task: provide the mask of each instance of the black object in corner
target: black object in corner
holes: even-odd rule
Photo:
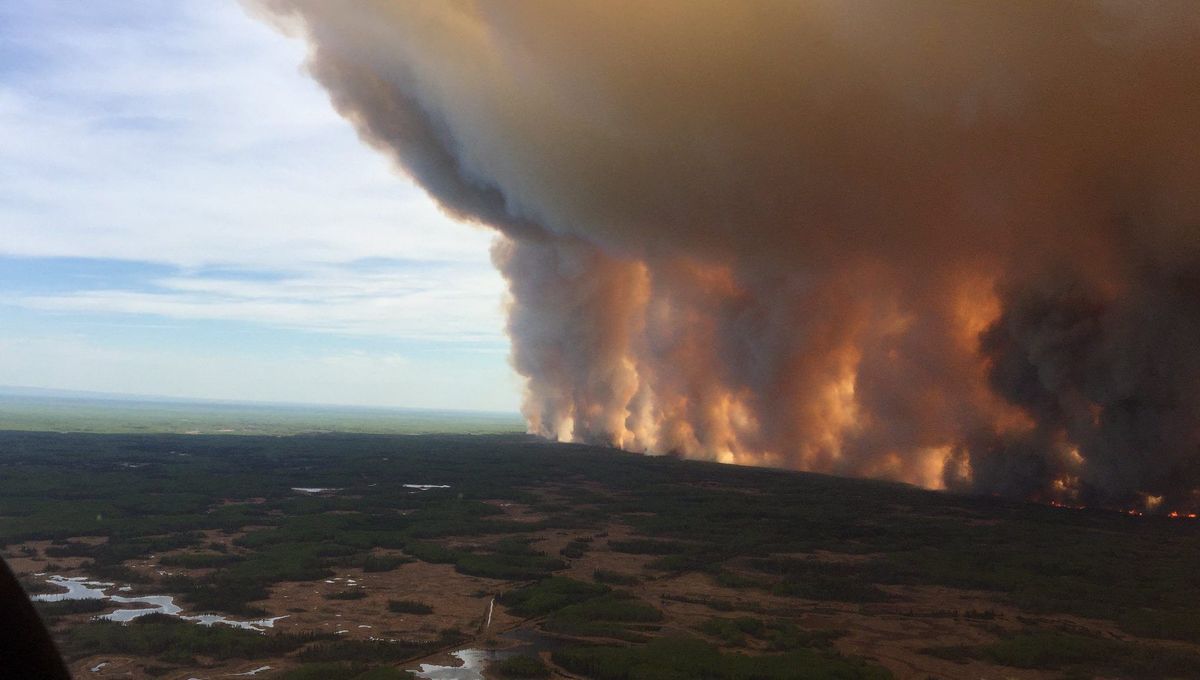
[[[7,564],[0,560],[0,680],[70,680],[70,675],[44,624]]]

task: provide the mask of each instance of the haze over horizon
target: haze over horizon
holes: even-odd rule
[[[46,399],[54,401],[74,401],[79,400],[105,402],[143,404],[172,404],[181,406],[258,407],[306,410],[317,410],[326,409],[385,413],[426,412],[496,415],[506,417],[519,418],[519,412],[478,409],[409,407],[384,405],[378,406],[329,402],[295,401],[269,401],[228,398],[176,397],[159,394],[65,389],[9,385],[0,385],[0,399]]]

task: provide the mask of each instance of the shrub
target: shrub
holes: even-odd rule
[[[563,569],[567,566],[562,560],[541,555],[495,553],[491,554],[465,554],[454,563],[457,572],[468,575],[507,580],[530,580],[544,578],[552,571]]]
[[[677,542],[648,539],[631,539],[629,540],[610,540],[608,544],[610,549],[616,552],[650,555],[673,555],[688,552],[688,546]]]
[[[238,556],[225,553],[208,552],[206,553],[185,553],[163,556],[160,560],[160,565],[194,569],[222,567],[241,560]]]
[[[726,644],[733,646],[745,646],[747,634],[760,639],[765,627],[761,620],[749,617],[741,617],[736,619],[714,618],[707,621],[699,627],[700,631],[710,636],[718,638]]]
[[[634,622],[640,623],[661,621],[663,616],[661,611],[628,593],[620,592],[611,592],[563,608],[554,613],[553,617],[562,619],[569,618],[591,621]]]
[[[360,588],[355,588],[324,594],[325,599],[332,600],[360,600],[366,598],[367,594],[365,590]]]
[[[394,613],[424,615],[429,614],[433,612],[433,608],[428,605],[421,602],[410,600],[389,600],[387,606],[388,610]]]
[[[453,564],[458,560],[462,553],[434,543],[426,543],[416,542],[407,544],[404,549],[406,553],[422,561],[433,563],[440,563]]]
[[[1014,635],[991,644],[929,648],[921,652],[934,656],[959,661],[979,659],[1000,665],[1033,669],[1058,669],[1071,670],[1089,675],[1151,678],[1200,677],[1200,655],[1190,650],[1155,646],[1059,631],[1033,630]]]
[[[398,662],[436,648],[441,644],[440,639],[421,643],[356,640],[339,639],[334,641],[316,643],[308,646],[296,656],[305,662],[335,662],[348,661],[382,663]]]
[[[573,540],[560,550],[560,555],[573,559],[581,558],[589,548],[589,542],[580,540]]]
[[[412,560],[401,556],[389,555],[369,555],[363,559],[362,566],[363,571],[369,573],[391,571],[404,564],[412,562]]]
[[[645,642],[648,638],[642,634],[628,629],[630,624],[655,623],[663,619],[661,611],[627,593],[611,592],[567,606],[552,613],[544,625],[547,631],[571,635],[614,638],[632,642]]]
[[[29,595],[40,594],[59,593],[64,592],[62,588],[42,580],[27,578],[21,578],[20,581],[21,588]]]
[[[111,603],[102,599],[87,599],[83,600],[65,600],[49,602],[35,602],[34,605],[40,615],[46,620],[68,615],[86,613],[94,614],[114,608]]]
[[[361,663],[320,663],[316,664],[306,664],[274,676],[275,680],[356,680],[368,672],[368,666]]]
[[[601,595],[610,591],[606,586],[586,583],[563,577],[550,577],[530,586],[505,593],[498,598],[499,602],[510,609],[516,615],[529,618],[544,615],[561,608]]]
[[[640,582],[637,576],[614,571],[602,569],[596,569],[593,573],[593,577],[596,582],[615,585],[630,586],[635,585]]]
[[[627,680],[631,678],[703,678],[707,680],[740,680],[744,678],[759,680],[791,680],[795,678],[837,678],[841,680],[884,680],[892,677],[887,670],[860,660],[843,657],[833,653],[805,650],[776,655],[750,656],[722,653],[713,645],[691,638],[662,638],[640,647],[570,647],[552,652],[553,661],[567,670],[598,680]]]
[[[157,657],[167,660],[186,660],[193,656],[210,656],[220,660],[235,658],[261,658],[285,654],[315,640],[326,639],[332,636],[312,634],[298,635],[277,633],[265,634],[224,626],[201,626],[162,614],[150,614],[138,618],[128,625],[106,621],[96,621],[68,628],[63,641],[63,649],[67,656],[74,659],[101,653]]]
[[[545,678],[550,677],[550,669],[539,659],[533,656],[519,655],[502,660],[495,668],[497,674],[505,678]]]

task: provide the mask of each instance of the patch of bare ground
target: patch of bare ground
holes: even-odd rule
[[[228,661],[220,662],[199,657],[196,665],[189,668],[172,669],[173,665],[142,657],[117,655],[97,655],[78,660],[69,667],[72,676],[80,680],[94,678],[98,680],[190,680],[200,678],[223,678],[230,677],[265,678],[280,670],[284,670],[296,666],[295,662],[285,658]],[[271,667],[269,672],[259,670],[267,666]],[[256,670],[261,671],[253,675],[247,675]]]
[[[457,628],[469,634],[474,634],[486,615],[490,598],[509,586],[506,582],[458,574],[452,565],[412,562],[388,572],[365,573],[360,569],[336,569],[337,575],[329,579],[312,582],[284,582],[273,587],[269,599],[258,604],[275,615],[287,614],[288,618],[277,621],[276,628],[288,632],[311,631],[336,634],[353,639],[381,638],[386,639],[427,640],[437,638],[440,631],[449,628]],[[413,600],[425,603],[434,609],[431,614],[421,615],[392,613],[388,609],[388,600]],[[508,627],[519,620],[497,607],[493,613],[493,626]],[[366,597],[350,600],[327,599],[328,595],[348,590],[362,590]]]
[[[920,650],[934,646],[976,645],[995,641],[999,632],[1020,630],[1017,610],[999,604],[982,593],[938,587],[883,587],[898,598],[895,602],[831,607],[824,603],[806,603],[812,610],[800,619],[804,625],[846,631],[835,643],[842,653],[873,658],[893,672],[898,679],[951,678],[1006,678],[1025,679],[1058,677],[1057,673],[996,667],[981,662],[959,663],[922,654]]]
[[[177,550],[148,556],[146,559],[138,559],[125,561],[121,564],[137,573],[150,583],[168,577],[184,577],[194,580],[198,580],[213,572],[213,568],[187,568],[175,566],[162,566],[159,561],[164,556],[185,553],[189,550]]]
[[[210,546],[213,544],[218,544],[223,546],[231,552],[239,552],[241,549],[234,545],[234,542],[241,537],[245,536],[250,527],[246,527],[241,530],[233,532],[227,532],[224,530],[211,529],[201,531],[203,537],[201,545],[206,546]]]
[[[87,558],[79,557],[48,557],[45,552],[46,548],[54,544],[50,541],[29,541],[22,543],[5,546],[4,559],[15,574],[19,576],[24,576],[47,571],[49,565],[56,565],[55,573],[65,574],[76,571]],[[96,545],[107,542],[108,538],[101,536],[72,537],[68,541]]]
[[[589,583],[598,569],[638,577],[635,585],[619,586],[664,611],[661,634],[702,635],[698,628],[711,618],[743,616],[787,620],[805,630],[835,630],[844,632],[834,643],[841,653],[872,659],[889,669],[898,680],[958,679],[1035,680],[1058,678],[1057,672],[999,667],[976,661],[961,663],[920,653],[930,647],[986,644],[1032,623],[1127,639],[1112,623],[1065,616],[1031,616],[985,592],[930,586],[880,586],[895,598],[890,602],[862,604],[806,600],[748,588],[737,589],[718,585],[710,575],[693,572],[674,574],[646,568],[655,556],[617,553],[607,543],[638,537],[628,525],[614,523],[601,529],[545,529],[529,533],[535,549],[555,556],[570,543],[583,540],[587,547],[581,557],[570,559],[562,575]],[[279,632],[322,632],[352,639],[433,640],[445,629],[456,628],[477,638],[463,646],[483,646],[507,629],[537,624],[517,618],[497,604],[489,630],[481,630],[491,597],[521,584],[459,574],[453,566],[415,561],[386,572],[368,572],[355,568],[336,568],[332,578],[309,582],[284,582],[273,587],[269,599],[256,603],[274,616],[287,615],[275,624]],[[224,677],[269,665],[273,671],[296,665],[289,657],[206,664],[203,670],[150,676],[145,670],[166,665],[153,659],[97,656],[81,660],[71,666],[79,678],[164,678]],[[45,570],[47,541],[7,546],[15,570],[26,573]],[[786,556],[835,563],[854,563],[871,557],[820,551]],[[389,600],[416,600],[434,608],[428,616],[389,612]],[[511,520],[537,522],[528,506],[493,501]],[[232,552],[240,550],[231,543],[239,535],[205,531],[205,544],[220,543]],[[481,547],[496,538],[444,539],[444,545]],[[158,575],[160,554],[153,560],[134,560],[126,565]],[[419,661],[451,665],[456,662],[444,651]],[[361,589],[362,599],[329,599],[332,594]],[[754,642],[740,652],[766,653],[765,644]],[[197,577],[208,571],[170,568],[170,572]],[[79,558],[53,560],[70,570],[78,567]],[[706,603],[723,603],[721,611]],[[94,673],[90,670],[103,662],[108,662]],[[1195,649],[1195,645],[1164,643]],[[743,571],[735,562],[727,568]]]
[[[977,644],[996,640],[996,635],[980,629],[979,620],[966,619],[965,612],[994,609],[991,602],[977,600],[969,593],[958,599],[939,599],[931,592],[926,600],[895,604],[895,612],[845,603],[821,602],[778,596],[756,590],[737,590],[717,586],[708,575],[690,573],[645,580],[629,589],[662,610],[665,616],[663,631],[698,635],[697,628],[710,618],[744,616],[785,619],[806,630],[837,630],[846,633],[834,643],[843,654],[873,659],[890,670],[898,680],[925,680],[929,678],[1012,678],[1021,680],[1059,677],[1055,673],[995,667],[978,662],[962,664],[921,654],[920,650],[931,646]],[[716,611],[703,603],[715,601],[730,604],[734,611]],[[957,608],[960,614],[942,614]]]
[[[772,553],[773,557],[804,560],[809,559],[832,564],[863,564],[878,558],[878,554],[860,553],[843,553],[824,550],[816,550],[811,552],[781,553]]]
[[[883,586],[886,591],[897,596],[897,601],[865,605],[818,601],[779,596],[753,589],[732,589],[717,585],[707,574],[691,573],[646,579],[628,589],[661,609],[665,614],[664,631],[697,634],[696,628],[709,618],[743,616],[786,619],[806,630],[836,630],[845,632],[834,644],[844,654],[873,659],[890,670],[898,680],[955,679],[962,678],[1031,680],[1061,677],[1058,672],[995,666],[978,661],[963,663],[936,658],[920,652],[929,647],[985,644],[996,641],[1003,632],[1016,632],[1029,623],[1071,629],[1110,637],[1125,638],[1111,622],[1064,616],[1029,616],[1018,609],[991,597],[988,593],[933,586]],[[590,554],[572,564],[572,569],[583,570],[604,556]],[[706,605],[708,601],[728,604],[732,611],[717,611]],[[1163,643],[1175,646],[1198,647],[1181,643]]]
[[[139,574],[149,582],[154,582],[164,578],[180,576],[194,580],[198,580],[214,572],[215,568],[188,568],[174,565],[165,566],[160,562],[166,557],[194,553],[198,551],[212,551],[214,545],[221,546],[222,550],[232,555],[240,555],[249,552],[233,544],[237,539],[245,535],[245,531],[226,533],[219,530],[204,530],[202,539],[198,545],[150,554],[143,558],[124,561],[122,565]],[[154,585],[140,586],[134,583],[134,589],[139,592],[157,591]]]
[[[692,572],[677,575],[644,569],[652,557],[619,553],[609,550],[604,539],[622,540],[635,535],[627,525],[609,525],[605,538],[596,538],[597,531],[539,531],[537,548],[551,555],[571,540],[592,537],[589,549],[582,557],[571,560],[565,576],[590,582],[597,568],[640,577],[638,584],[622,587],[664,611],[661,634],[700,634],[696,629],[710,618],[740,616],[789,620],[805,630],[839,630],[845,634],[834,643],[841,653],[874,659],[902,680],[926,680],[930,678],[963,678],[1033,680],[1058,677],[1058,673],[993,666],[981,662],[959,663],[922,654],[920,650],[933,646],[979,644],[995,641],[999,631],[1020,629],[1019,611],[990,599],[987,594],[936,587],[886,587],[900,599],[893,603],[867,605],[807,600],[776,595],[756,589],[736,589],[718,586],[709,575]],[[823,552],[801,555],[836,563],[869,559],[862,556]],[[1110,625],[1071,619],[1071,624],[1111,634]],[[730,611],[714,610],[707,602],[720,602],[732,607]],[[753,648],[736,651],[756,653]],[[1053,620],[1069,621],[1064,616]]]
[[[243,505],[258,505],[266,503],[268,499],[261,497],[239,498],[238,499],[230,498],[222,498],[217,503],[218,506]],[[212,508],[207,512],[213,512]]]
[[[568,569],[561,574],[582,581],[592,581],[597,570],[610,571],[637,577],[642,580],[651,580],[665,577],[662,571],[646,570],[646,565],[656,559],[656,556],[615,552],[608,547],[609,541],[622,541],[643,537],[625,524],[610,524],[602,530],[545,530],[535,534],[538,540],[536,548],[550,555],[557,555],[568,543],[581,540],[587,542],[588,547],[582,557],[570,559]]]
[[[503,511],[505,520],[515,522],[533,524],[546,520],[546,516],[535,512],[527,505],[504,500],[485,500],[484,502]]]

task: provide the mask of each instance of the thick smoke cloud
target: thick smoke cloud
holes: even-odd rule
[[[934,486],[1088,503],[1192,506],[1200,478],[1200,6],[1190,0],[1063,2],[846,1],[842,0],[644,2],[525,0],[521,2],[254,0],[255,6],[311,43],[310,70],[368,142],[390,155],[451,213],[500,231],[493,259],[509,281],[514,365],[528,380],[526,411],[532,430],[548,436],[720,460],[899,479]]]

